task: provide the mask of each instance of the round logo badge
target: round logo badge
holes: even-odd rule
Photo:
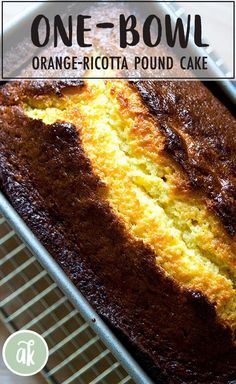
[[[4,344],[2,352],[3,360],[8,369],[17,375],[22,376],[30,376],[35,374],[42,370],[46,364],[48,360],[49,352],[47,344],[43,337],[37,333],[33,331],[29,330],[22,330],[14,333],[8,337]]]

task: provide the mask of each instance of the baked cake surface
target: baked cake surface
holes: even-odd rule
[[[132,84],[121,81],[89,81],[83,82],[21,82],[9,83],[1,88],[0,179],[2,189],[16,209],[45,246],[102,317],[111,325],[157,383],[228,384],[236,383],[236,350],[235,346],[236,306],[235,286],[236,264],[235,232],[236,228],[236,161],[236,126],[234,116],[199,82],[138,82]]]

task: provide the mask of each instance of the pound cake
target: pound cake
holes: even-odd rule
[[[201,82],[153,81],[88,80],[84,81],[32,81],[12,82],[0,87],[0,127],[0,179],[1,189],[28,225],[78,288],[102,317],[112,328],[156,383],[175,384],[236,384],[236,292],[235,288],[236,268],[236,120]]]

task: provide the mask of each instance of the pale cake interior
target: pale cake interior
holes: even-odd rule
[[[123,81],[88,80],[85,87],[65,89],[63,97],[42,96],[26,98],[24,102],[25,113],[31,118],[40,119],[49,124],[59,121],[73,122],[79,132],[83,148],[90,160],[94,171],[107,186],[103,191],[103,197],[108,200],[112,208],[124,223],[130,234],[152,247],[156,254],[156,262],[160,266],[183,287],[197,289],[204,293],[215,306],[219,317],[235,331],[236,325],[236,303],[235,286],[236,266],[235,259],[236,249],[235,240],[229,237],[216,217],[207,207],[204,198],[201,194],[191,193],[185,187],[185,181],[180,170],[173,160],[167,157],[163,152],[164,138],[158,128],[158,124],[150,114],[134,87]]]

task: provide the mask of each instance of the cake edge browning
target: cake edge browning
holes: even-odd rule
[[[20,106],[14,106],[5,100],[5,106],[1,105],[1,151],[0,172],[1,188],[17,211],[52,255],[97,311],[116,331],[154,380],[165,383],[226,384],[235,379],[236,361],[236,349],[232,342],[232,335],[230,329],[224,326],[217,317],[214,306],[210,304],[205,296],[196,291],[182,289],[156,266],[155,255],[150,247],[132,238],[110,208],[109,204],[101,198],[102,183],[93,173],[88,159],[81,149],[77,130],[70,124],[58,123],[48,126],[40,121],[35,121],[26,117]],[[65,193],[70,190],[70,194]]]
[[[180,166],[189,180],[191,188],[202,191],[208,199],[207,203],[209,208],[214,211],[219,218],[228,234],[233,237],[236,233],[236,141],[236,120],[221,102],[199,81],[185,82],[176,81],[170,82],[137,81],[132,83],[140,94],[144,102],[158,121],[160,128],[166,139],[165,150],[167,155],[172,157]]]
[[[22,102],[21,98],[25,95],[33,97],[37,97],[48,95],[48,96],[53,95],[60,97],[62,96],[62,91],[67,87],[83,87],[84,83],[82,80],[67,80],[53,81],[45,80],[43,81],[36,80],[32,81],[14,81],[8,82],[0,87],[0,105],[17,105]]]

